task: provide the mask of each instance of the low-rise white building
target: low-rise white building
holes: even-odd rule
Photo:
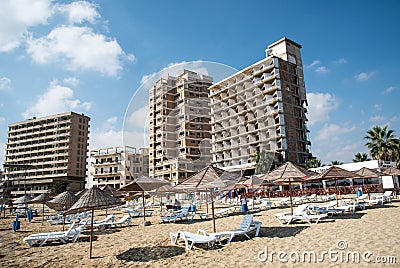
[[[97,185],[99,187],[109,185],[117,189],[142,176],[148,176],[149,160],[148,148],[141,148],[137,150],[136,148],[128,146],[124,146],[122,147],[115,147],[91,150],[90,153],[89,180],[88,184],[90,188]]]

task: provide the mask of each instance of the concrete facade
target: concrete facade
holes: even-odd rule
[[[267,47],[265,58],[254,64],[211,86],[210,88],[211,108],[212,142],[213,162],[223,168],[255,169],[255,155],[261,151],[268,152],[276,165],[289,161],[304,166],[310,155],[310,142],[308,137],[307,118],[307,106],[306,93],[300,49],[300,45],[286,38],[282,39]]]
[[[117,189],[129,183],[133,180],[144,176],[148,176],[149,164],[149,153],[148,148],[142,148],[138,150],[136,148],[128,146],[121,147],[115,147],[91,150],[90,153],[89,180],[88,184],[89,188],[96,186],[100,187],[109,185]]]
[[[69,189],[73,191],[83,190],[85,183],[89,133],[89,124],[90,118],[84,115],[70,112],[49,116],[29,119],[25,121],[14,123],[9,125],[8,138],[6,150],[5,166],[10,165],[4,171],[7,187],[10,191],[11,195],[21,196],[25,193],[32,195],[37,195],[42,193],[49,192],[55,183],[59,183],[64,185]],[[26,165],[22,168],[17,168],[18,165]]]
[[[158,80],[150,90],[149,142],[150,148],[149,154],[150,162],[149,173],[150,177],[168,180],[172,182],[176,182],[183,179],[211,162],[210,146],[210,141],[211,135],[209,98],[208,97],[208,88],[212,83],[212,77],[201,75],[188,70],[184,70],[175,77],[171,76]]]

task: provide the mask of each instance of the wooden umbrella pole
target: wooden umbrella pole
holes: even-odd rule
[[[44,207],[44,203],[43,201],[42,214],[42,224],[43,226],[44,218],[44,212],[45,214]]]
[[[143,213],[144,221],[146,221],[146,217],[145,213],[146,215],[145,210],[145,200],[144,191],[142,191],[142,198],[143,202],[142,200],[143,204]]]
[[[337,185],[337,181],[335,178],[335,182],[336,196],[336,202],[337,200],[336,205],[337,207],[338,205],[338,190]]]
[[[208,202],[207,191],[205,196],[206,208],[206,213],[208,214],[209,213],[208,206]]]
[[[162,212],[162,194],[161,192],[160,201],[160,212]]]
[[[63,230],[64,232],[65,224],[65,213],[64,215],[65,211],[63,214]]]
[[[92,257],[92,249],[93,233],[93,226],[94,212],[94,208],[92,208],[91,223],[90,239],[90,250],[89,248],[90,260]]]
[[[214,233],[216,233],[216,226],[215,221],[214,208],[213,195],[214,194],[210,193],[211,197],[211,201],[212,213],[213,229]]]
[[[291,213],[293,216],[293,208],[292,193],[291,181],[289,178],[289,189],[290,201]]]

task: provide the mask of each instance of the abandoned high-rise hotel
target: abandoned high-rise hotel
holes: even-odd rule
[[[89,126],[90,118],[84,115],[71,112],[38,118],[35,117],[21,122],[9,124],[8,139],[6,151],[5,168],[6,184],[2,186],[2,190],[12,195],[24,195],[22,194],[34,195],[49,192],[56,182],[66,186],[67,190],[78,191],[84,189],[85,181],[87,170],[87,153],[89,134]]]
[[[266,48],[266,58],[242,70],[210,87],[210,93],[212,113],[213,162],[222,167],[232,167],[237,166],[243,169],[254,168],[254,157],[258,150],[273,153],[276,165],[288,161],[299,164],[304,165],[310,153],[308,148],[310,144],[308,137],[306,110],[307,102],[300,49],[300,45],[284,37]]]
[[[305,164],[310,155],[306,112],[307,100],[300,49],[301,45],[286,38],[282,39],[268,46],[265,58],[219,82],[212,84],[212,77],[185,70],[176,77],[169,76],[161,79],[150,89],[150,122],[149,126],[150,146],[149,157],[150,161],[149,176],[175,181],[181,180],[208,164],[213,163],[222,168],[228,169],[255,170],[255,155],[263,150],[273,156],[275,165],[288,161],[301,165]]]

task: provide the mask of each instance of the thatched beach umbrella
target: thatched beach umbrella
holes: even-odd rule
[[[93,231],[93,227],[94,209],[99,209],[112,207],[121,204],[120,200],[116,198],[111,196],[97,187],[92,187],[82,195],[82,197],[64,214],[70,214],[78,212],[83,211],[91,210],[91,221],[90,244],[90,258],[92,258],[92,247]]]
[[[78,199],[78,198],[73,192],[69,191],[65,191],[65,192],[59,194],[52,199],[46,202],[46,206],[47,205],[51,208],[57,211],[61,211],[68,210]]]
[[[22,196],[14,200],[13,203],[14,204],[16,205],[25,204],[25,214],[27,211],[27,204],[33,199],[27,195],[23,195],[25,196]],[[26,216],[25,219],[26,221]]]
[[[75,194],[76,196],[77,198],[78,196],[78,200],[88,189],[84,188],[86,189],[84,189],[80,191]]]
[[[388,167],[390,168],[383,169],[382,172],[387,175],[394,176],[392,175],[399,176],[400,176],[400,170],[396,168],[392,167]]]
[[[218,188],[227,188],[234,185],[240,177],[239,173],[232,172],[228,172],[211,165],[209,165],[191,176],[186,180],[174,187],[175,190],[180,191],[210,192],[212,209],[213,230],[216,232],[213,196],[213,189]]]
[[[143,219],[145,223],[146,221],[145,199],[144,192],[148,192],[170,184],[169,182],[162,180],[151,178],[144,176],[141,177],[126,185],[117,190],[118,191],[133,192],[141,192],[142,194],[143,208]]]
[[[45,203],[50,200],[50,197],[48,193],[42,193],[42,194],[38,196],[31,200],[31,203],[37,203],[42,204],[42,224],[43,226],[44,218],[44,211]]]
[[[78,198],[73,192],[66,190],[68,191],[63,192],[56,196],[52,199],[50,201],[46,202],[46,205],[52,209],[58,211],[65,211],[69,209],[78,199]],[[65,217],[63,217],[63,229],[64,231],[65,223]]]
[[[124,193],[122,192],[118,192],[116,188],[115,188],[110,185],[106,185],[99,188],[104,191],[110,195],[114,197],[119,197],[124,195]]]
[[[23,195],[25,196],[22,196],[14,200],[12,203],[16,205],[19,204],[24,204],[31,203],[29,202],[33,199],[27,195]]]
[[[337,180],[342,179],[352,178],[356,178],[360,176],[355,173],[336,166],[331,166],[331,167],[324,171],[324,172],[313,177],[312,180],[334,180],[335,182],[336,194],[341,194],[339,189],[339,193],[338,193]],[[338,206],[338,196],[336,196],[337,204]]]
[[[289,190],[290,202],[291,212],[293,215],[292,186],[291,188],[292,183],[297,182],[304,182],[306,178],[317,175],[315,173],[305,169],[290,162],[286,162],[286,163],[278,167],[267,174],[265,178],[274,182],[281,182],[289,184]]]

